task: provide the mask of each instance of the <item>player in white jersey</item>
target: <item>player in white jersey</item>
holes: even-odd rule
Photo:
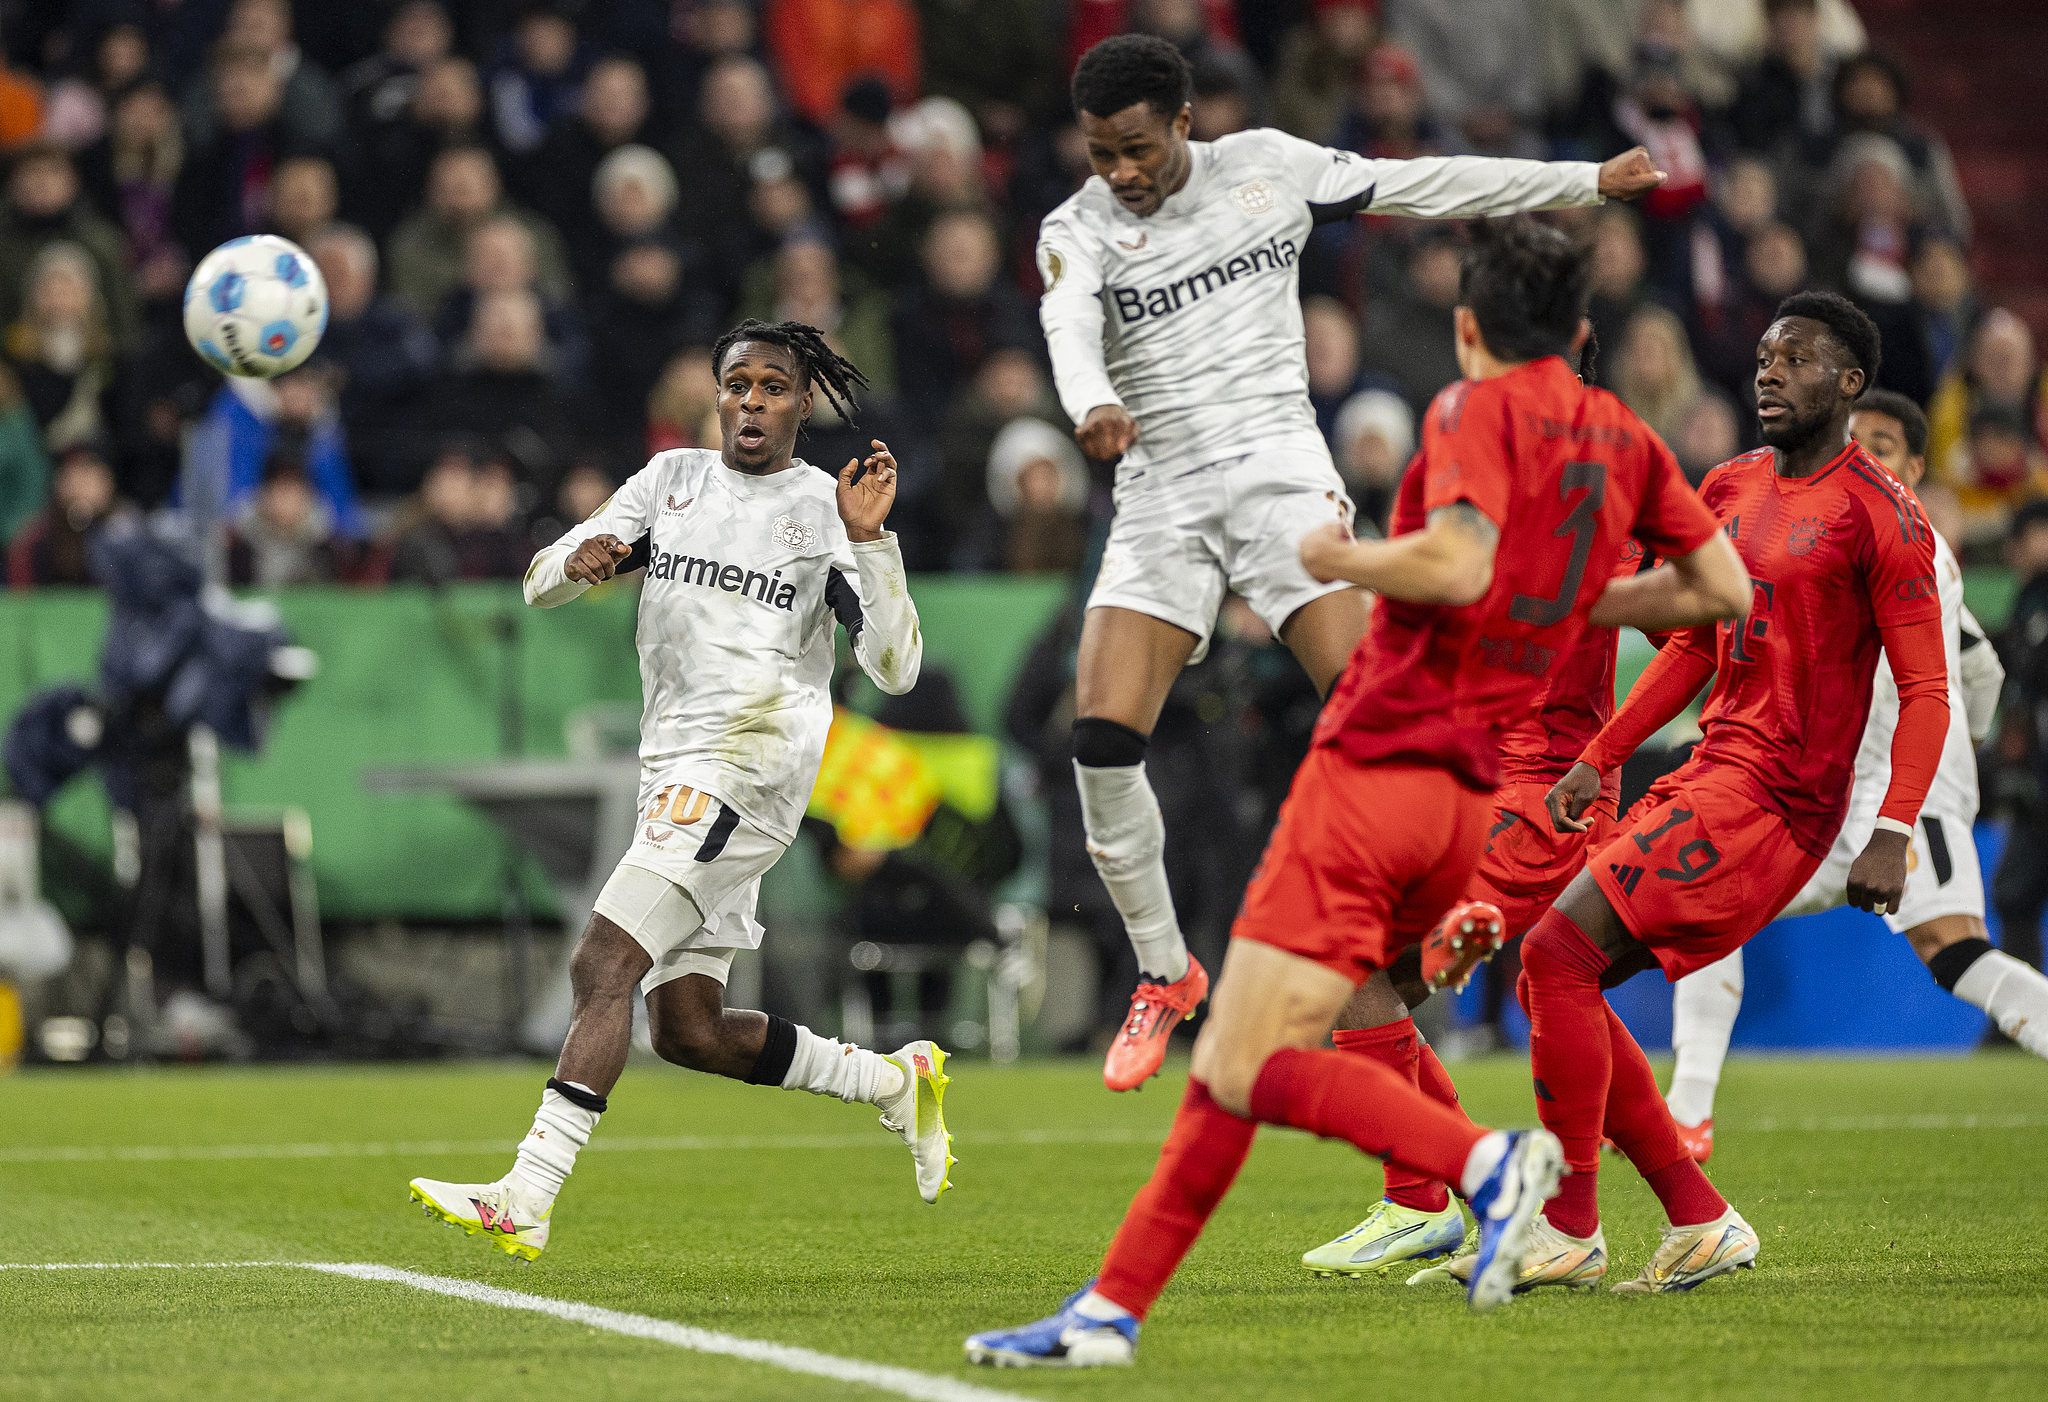
[[[1103,1077],[1112,1090],[1132,1089],[1159,1070],[1171,1030],[1205,998],[1208,975],[1187,951],[1164,874],[1164,826],[1143,766],[1149,735],[1179,669],[1202,654],[1226,588],[1240,592],[1327,694],[1365,630],[1369,606],[1362,590],[1312,579],[1297,557],[1301,537],[1333,519],[1349,520],[1348,499],[1308,400],[1297,260],[1314,225],[1368,211],[1431,217],[1476,216],[1585,205],[1647,193],[1664,179],[1640,148],[1603,165],[1461,158],[1377,161],[1261,128],[1209,142],[1190,141],[1192,78],[1177,49],[1160,38],[1129,34],[1100,42],[1081,59],[1072,96],[1095,176],[1042,222],[1037,254],[1045,288],[1040,310],[1059,393],[1083,449],[1096,460],[1117,459],[1116,514],[1080,636],[1074,756],[1089,851],[1132,939],[1141,972],[1129,1014],[1111,1046]],[[1382,1022],[1406,1013],[1383,975],[1361,988],[1360,1002]]]
[[[830,723],[835,623],[847,627],[860,667],[887,693],[908,692],[920,673],[921,637],[895,536],[882,528],[896,491],[896,464],[883,443],[832,478],[792,455],[817,390],[846,417],[860,376],[808,325],[746,321],[714,347],[723,448],[659,453],[592,517],[537,554],[524,583],[529,604],[555,608],[604,580],[643,543],[648,561],[636,626],[643,688],[641,821],[631,848],[605,886],[573,957],[574,1019],[536,1117],[508,1175],[488,1185],[413,1179],[410,1195],[431,1215],[529,1261],[545,1247],[553,1203],[626,1064],[636,987],[645,1001],[655,1051],[689,1069],[871,1104],[913,1150],[919,1194],[935,1203],[952,1164],[942,1117],[945,1053],[923,1040],[888,1055],[834,1041],[779,1017],[724,1008],[723,988],[735,951],[760,944],[755,908],[760,878],[794,838],[819,768]]]
[[[1879,914],[1894,932],[1903,933],[1943,989],[1988,1013],[2000,1028],[2035,1054],[2048,1057],[2048,976],[1993,948],[1985,936],[1983,883],[1972,831],[1979,803],[1975,744],[1989,734],[2004,673],[1993,648],[1963,602],[1961,571],[1950,548],[1936,535],[1935,562],[1950,676],[1950,731],[1910,843],[1908,880],[1899,907]],[[1694,1158],[1704,1161],[1712,1152],[1714,1096],[1745,986],[1739,951],[1678,981],[1674,990],[1674,1072],[1667,1103]],[[1890,776],[1890,746],[1900,704],[1890,668],[1881,658],[1869,720],[1857,757],[1849,811],[1828,857],[1782,915],[1806,915],[1842,906],[1849,866],[1871,835]],[[1925,473],[1926,419],[1912,400],[1890,391],[1871,391],[1859,401],[1850,423],[1851,434],[1867,451],[1911,489]]]

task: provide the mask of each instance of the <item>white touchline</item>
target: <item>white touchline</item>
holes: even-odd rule
[[[184,1145],[180,1146],[36,1146],[0,1149],[0,1164],[75,1162],[280,1160],[338,1158],[414,1158],[453,1155],[488,1155],[514,1152],[518,1142],[507,1140]],[[1770,1117],[1720,1126],[1723,1137],[1745,1133],[1997,1130],[2048,1128],[2048,1114],[1962,1114]],[[900,1152],[895,1140],[878,1134],[840,1135],[611,1137],[594,1140],[582,1153],[869,1149]],[[1033,1131],[956,1136],[956,1148],[1041,1146],[1158,1145],[1166,1138],[1164,1128],[1069,1132]]]
[[[1025,1397],[905,1368],[836,1356],[796,1346],[751,1339],[683,1325],[672,1321],[503,1289],[465,1280],[423,1274],[374,1263],[264,1262],[170,1262],[0,1263],[1,1270],[230,1269],[249,1267],[299,1268],[361,1280],[391,1283],[476,1303],[547,1315],[589,1328],[665,1344],[700,1353],[720,1355],[879,1390],[923,1402],[1033,1402]]]

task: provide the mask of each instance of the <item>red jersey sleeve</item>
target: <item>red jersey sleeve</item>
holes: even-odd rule
[[[1625,762],[1641,744],[1680,714],[1716,671],[1716,630],[1711,624],[1687,631],[1663,635],[1667,639],[1612,717],[1578,758],[1604,774]]]
[[[1674,455],[1659,436],[1645,428],[1650,467],[1632,533],[1651,555],[1664,559],[1687,555],[1701,548],[1721,524],[1687,480]]]
[[[1460,380],[1439,393],[1425,417],[1423,462],[1422,509],[1425,514],[1462,500],[1469,502],[1499,527],[1505,526],[1512,494],[1513,468],[1507,441],[1505,396],[1487,383]]]
[[[1891,780],[1878,816],[1911,828],[1940,762],[1949,727],[1948,679],[1931,529],[1916,499],[1901,489],[1890,489],[1888,482],[1874,484],[1859,494],[1867,524],[1862,562],[1873,614],[1897,685],[1900,709],[1891,747]]]

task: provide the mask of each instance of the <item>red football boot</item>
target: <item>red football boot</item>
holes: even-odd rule
[[[1710,1159],[1713,1151],[1713,1118],[1709,1116],[1697,1125],[1688,1125],[1674,1121],[1681,1142],[1697,1163],[1704,1164]]]
[[[1430,988],[1462,990],[1474,969],[1498,951],[1505,941],[1504,917],[1498,907],[1488,902],[1465,900],[1454,905],[1422,941],[1422,977]]]
[[[1140,981],[1133,994],[1129,1014],[1114,1039],[1107,1055],[1103,1073],[1105,1085],[1113,1091],[1133,1090],[1161,1070],[1170,1035],[1176,1024],[1192,1017],[1208,992],[1209,978],[1199,961],[1190,953],[1188,971],[1170,986]]]

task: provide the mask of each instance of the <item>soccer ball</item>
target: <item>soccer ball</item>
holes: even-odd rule
[[[280,236],[260,235],[238,238],[221,245],[199,262],[188,283],[183,302],[183,327],[193,348],[218,370],[241,377],[271,378],[297,368],[313,353],[327,325],[328,293],[317,265],[303,249]]]

